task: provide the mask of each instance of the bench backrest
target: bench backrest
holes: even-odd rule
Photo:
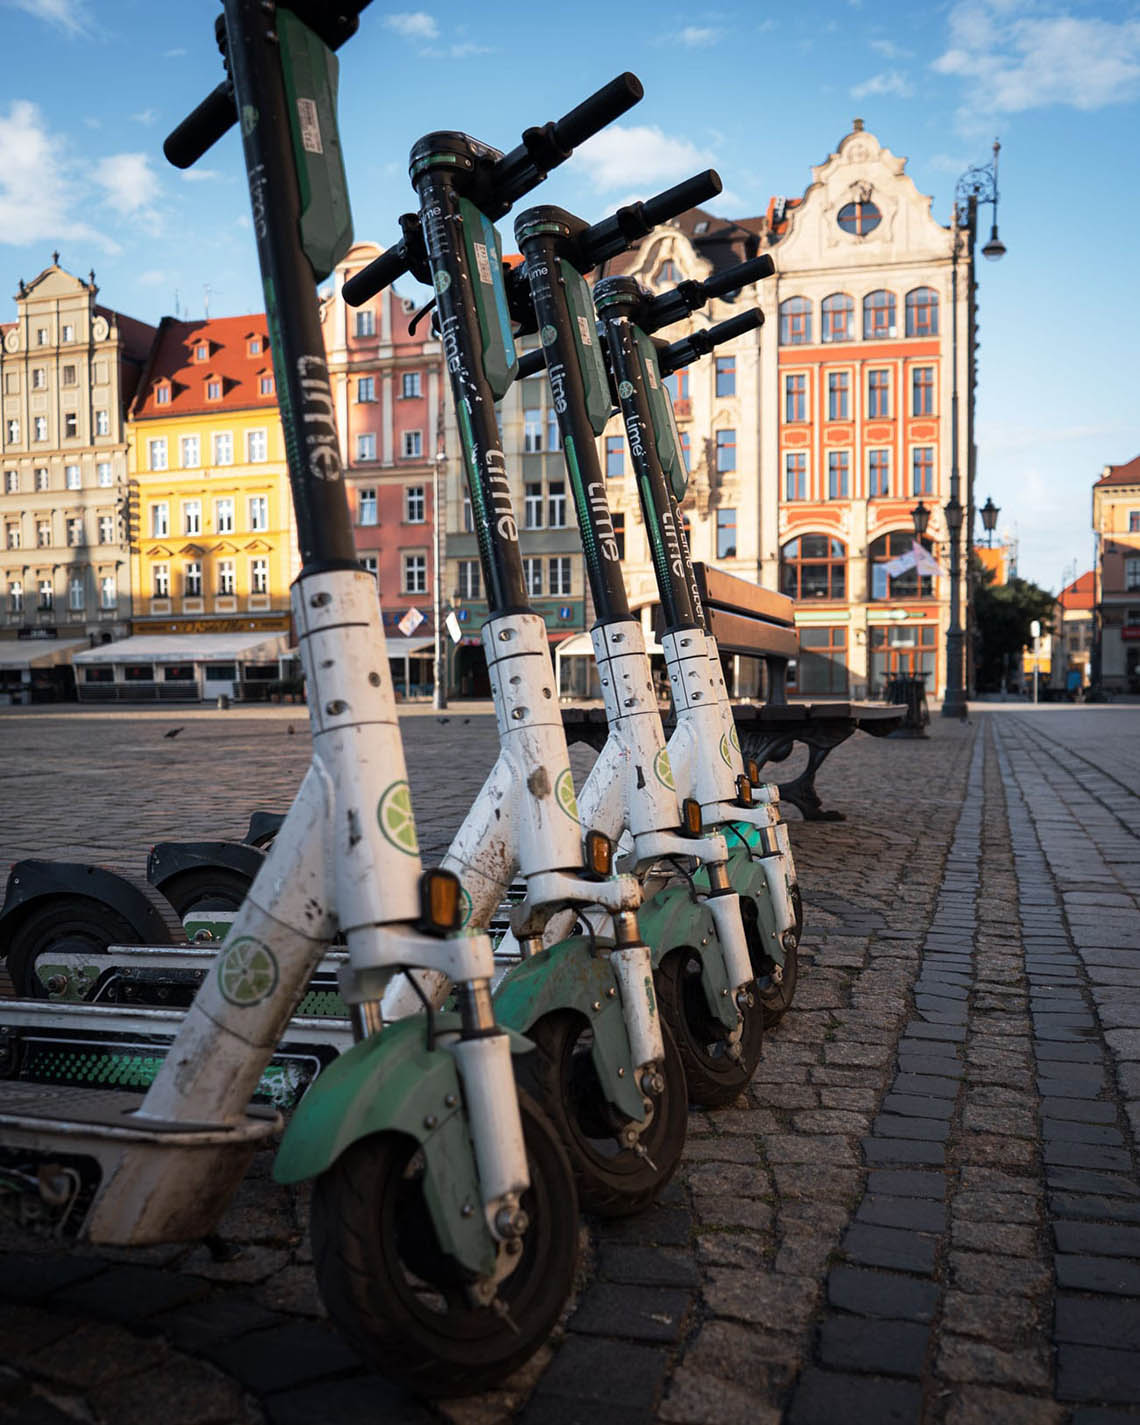
[[[722,653],[764,658],[768,672],[768,703],[783,706],[787,700],[787,668],[789,660],[798,656],[799,641],[794,622],[794,600],[746,580],[697,562],[693,566],[711,631]]]

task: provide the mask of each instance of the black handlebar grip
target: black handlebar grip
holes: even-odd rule
[[[168,135],[163,146],[164,155],[172,165],[182,169],[189,168],[237,122],[237,114],[232,91],[228,81],[223,81]]]
[[[642,99],[645,90],[637,76],[627,71],[618,76],[574,108],[554,124],[554,135],[559,146],[569,152],[626,112]]]
[[[715,347],[762,325],[764,321],[763,313],[757,308],[739,314],[703,331],[697,331],[667,346],[658,348],[659,369],[663,377],[705,356]]]
[[[751,308],[711,327],[704,333],[710,344],[714,347],[763,325],[765,319],[762,311],[758,308]]]
[[[770,254],[763,254],[713,275],[700,285],[707,298],[716,297],[731,291],[736,291],[772,275],[775,270],[774,262]]]
[[[516,379],[522,380],[540,373],[545,367],[545,356],[544,349],[540,347],[526,352],[519,356]]]
[[[656,226],[721,193],[723,185],[718,173],[712,168],[685,180],[666,191],[644,202],[644,214],[651,227]]]
[[[383,253],[345,283],[342,292],[344,300],[351,306],[358,306],[389,285],[409,269],[405,243],[401,241]]]

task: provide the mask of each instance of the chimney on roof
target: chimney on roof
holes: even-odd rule
[[[862,118],[855,117],[853,121],[853,128],[854,132],[862,132],[864,129],[864,122]]]
[[[60,254],[59,250],[55,250],[52,254],[52,259],[53,265],[58,266],[59,262]]]

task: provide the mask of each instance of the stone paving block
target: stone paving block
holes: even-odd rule
[[[1083,1123],[1043,1116],[1041,1120],[1041,1131],[1044,1138],[1065,1142],[1086,1143],[1113,1146],[1122,1146],[1124,1142],[1123,1136],[1117,1128],[1108,1124]]]
[[[589,1335],[625,1338],[649,1342],[676,1342],[682,1334],[692,1299],[692,1293],[684,1289],[629,1284],[597,1283],[586,1290],[570,1320],[570,1330]]]
[[[1008,1294],[1031,1297],[1048,1290],[1052,1283],[1048,1266],[1040,1261],[958,1249],[949,1252],[950,1282],[959,1291],[987,1294]]]
[[[913,1425],[921,1419],[922,1391],[916,1383],[873,1378],[809,1368],[802,1376],[784,1419],[788,1425],[835,1425],[839,1417],[845,1425]]]
[[[83,1322],[69,1335],[53,1341],[30,1355],[28,1365],[37,1375],[86,1391],[122,1377],[141,1373],[164,1365],[170,1360],[170,1350],[163,1341],[144,1339],[115,1324],[104,1322]]]
[[[106,1270],[106,1263],[102,1259],[80,1255],[51,1256],[44,1254],[0,1253],[0,1298],[17,1302],[43,1302],[55,1292],[96,1276]]]
[[[601,1278],[612,1281],[653,1286],[695,1287],[699,1284],[700,1276],[695,1263],[688,1254],[673,1250],[604,1243],[598,1249],[598,1273]]]
[[[1103,1347],[1114,1350],[1140,1351],[1140,1300],[1128,1300],[1117,1297],[1070,1296],[1061,1294],[1056,1299],[1054,1335],[1058,1341]]]
[[[930,1334],[927,1325],[901,1321],[872,1321],[836,1315],[822,1324],[819,1335],[818,1356],[821,1364],[833,1369],[869,1374],[897,1375],[917,1377],[922,1370]]]
[[[876,1169],[867,1174],[867,1193],[899,1197],[904,1196],[927,1197],[942,1201],[946,1195],[946,1179],[943,1173],[934,1171],[901,1169]]]
[[[781,1414],[779,1408],[758,1403],[754,1394],[719,1376],[693,1371],[686,1364],[679,1369],[671,1382],[668,1395],[654,1418],[668,1422],[686,1422],[690,1425],[715,1419],[719,1425],[779,1425]],[[592,1419],[582,1421],[580,1425],[595,1425]]]
[[[1140,1185],[1124,1174],[1096,1172],[1067,1166],[1055,1166],[1046,1169],[1046,1180],[1049,1187],[1058,1190],[1066,1190],[1135,1198],[1140,1198]]]
[[[249,1334],[235,1341],[215,1341],[204,1350],[208,1358],[253,1391],[261,1393],[282,1390],[360,1369],[360,1360],[339,1335],[323,1323],[292,1321],[287,1324]]]
[[[831,1306],[863,1316],[929,1323],[938,1307],[939,1290],[935,1283],[896,1273],[841,1265],[836,1265],[828,1275],[828,1301]]]
[[[754,1270],[766,1269],[770,1254],[770,1242],[768,1238],[754,1234],[714,1231],[700,1234],[696,1242],[698,1256],[702,1264],[744,1268]]]
[[[933,1236],[913,1231],[877,1226],[856,1222],[848,1230],[843,1239],[842,1250],[850,1260],[869,1266],[876,1266],[928,1275],[933,1271],[937,1241]]]
[[[937,1358],[937,1370],[940,1376],[951,1381],[1011,1386],[1023,1389],[1048,1389],[1051,1384],[1048,1351],[1039,1347],[1017,1350],[1001,1350],[986,1342],[944,1331],[940,1339]]]
[[[76,1314],[125,1322],[145,1323],[156,1314],[204,1297],[208,1290],[206,1284],[196,1278],[154,1268],[116,1265],[94,1277],[64,1287],[55,1293],[54,1299]]]
[[[892,1086],[892,1094],[903,1096],[928,1097],[938,1100],[955,1100],[961,1086],[959,1079],[933,1075],[905,1073],[897,1075]]]
[[[821,1289],[818,1279],[789,1276],[764,1276],[748,1271],[735,1271],[729,1268],[711,1267],[704,1293],[704,1304],[716,1315],[758,1325],[768,1330],[799,1330],[812,1318]]]
[[[944,1328],[958,1335],[977,1336],[998,1346],[1012,1346],[1035,1328],[1038,1317],[1037,1306],[1026,1297],[987,1294],[948,1290],[944,1296],[942,1322]]]
[[[1053,1193],[1049,1199],[1049,1208],[1054,1217],[1107,1219],[1140,1224],[1140,1202],[1128,1199],[1070,1193]]]
[[[381,1420],[384,1425],[428,1425],[440,1417],[381,1377],[359,1375],[349,1379],[328,1381],[270,1394],[264,1398],[264,1407],[271,1425],[317,1425],[327,1421],[329,1425],[368,1425]]]
[[[948,1120],[952,1117],[955,1107],[954,1099],[911,1095],[891,1091],[884,1098],[880,1106],[882,1115],[912,1117],[922,1119],[934,1118]]]
[[[956,1194],[953,1203],[954,1221],[1034,1224],[1040,1216],[1040,1204],[1033,1198],[1021,1193],[1003,1193],[985,1189],[972,1190],[964,1189]]]
[[[1056,1393],[1059,1400],[1085,1401],[1091,1399],[1116,1402],[1140,1403],[1140,1354],[1134,1351],[1120,1351],[1091,1346],[1063,1343],[1057,1347],[1057,1370]]]
[[[142,1374],[117,1379],[92,1391],[88,1399],[100,1416],[116,1425],[155,1425],[156,1420],[165,1425],[228,1425],[247,1416],[241,1387],[206,1363],[185,1358],[173,1358]],[[428,1418],[421,1412],[418,1419]]]
[[[1035,1227],[1002,1222],[964,1220],[956,1216],[951,1230],[951,1242],[955,1247],[979,1251],[999,1253],[1006,1255],[1028,1257],[1035,1255],[1038,1249],[1037,1232]]]
[[[960,1079],[965,1076],[965,1065],[961,1059],[908,1049],[904,1049],[900,1046],[897,1057],[900,1073],[904,1075]]]
[[[1061,1096],[1043,1095],[1041,1101],[1041,1119],[1066,1120],[1086,1124],[1111,1124],[1116,1122],[1116,1109],[1114,1104],[1081,1098],[1068,1098]]]
[[[872,1167],[882,1165],[929,1164],[941,1166],[945,1163],[945,1151],[941,1144],[908,1139],[871,1137],[860,1140],[865,1163]]]
[[[823,1174],[813,1165],[783,1163],[774,1165],[772,1173],[777,1195],[780,1199],[808,1199],[814,1201],[849,1202],[854,1197],[861,1184],[862,1176],[858,1171],[830,1168]]]
[[[943,1118],[904,1116],[883,1112],[876,1117],[872,1126],[873,1137],[894,1139],[905,1138],[918,1141],[944,1143],[950,1137],[950,1126]]]
[[[945,1425],[1043,1425],[1065,1425],[1067,1410],[1050,1400],[1035,1398],[996,1388],[979,1386],[965,1386],[954,1391],[945,1420]]]
[[[658,1206],[632,1217],[606,1221],[600,1235],[606,1241],[644,1245],[683,1246],[688,1243],[693,1225],[692,1215],[687,1209]]]
[[[800,1365],[801,1339],[796,1335],[766,1331],[731,1321],[714,1319],[705,1322],[684,1352],[684,1366],[748,1388],[754,1397],[782,1389],[792,1382]]]
[[[1058,1288],[1135,1297],[1140,1296],[1140,1264],[1113,1257],[1059,1254],[1053,1259]]]
[[[892,1197],[870,1193],[863,1198],[856,1215],[856,1220],[876,1225],[938,1233],[946,1229],[946,1210],[944,1204],[926,1199],[914,1197]]]
[[[774,1164],[782,1163],[832,1165],[843,1167],[857,1167],[857,1162],[855,1151],[845,1138],[834,1134],[830,1135],[803,1136],[791,1134],[770,1134],[765,1136],[764,1149],[768,1160]]]
[[[1058,1252],[1140,1259],[1140,1226],[1133,1227],[1122,1224],[1104,1225],[1071,1221],[1061,1221],[1053,1225]]]
[[[1131,1155],[1127,1149],[1070,1142],[1054,1139],[1045,1142],[1042,1148],[1043,1161],[1049,1166],[1069,1166],[1089,1170],[1128,1172],[1132,1166]]]
[[[771,1183],[766,1171],[753,1165],[724,1162],[700,1162],[686,1168],[686,1178],[692,1191],[704,1195],[737,1194],[750,1197],[763,1196],[771,1192]]]
[[[154,1318],[153,1325],[173,1344],[184,1351],[199,1352],[210,1343],[220,1340],[234,1340],[250,1332],[275,1324],[283,1324],[281,1316],[253,1300],[243,1296],[216,1293],[164,1312]]]
[[[669,1358],[666,1349],[625,1341],[608,1341],[571,1333],[560,1348],[542,1379],[531,1406],[548,1397],[563,1397],[591,1405],[652,1409],[665,1381]],[[546,1418],[536,1413],[535,1419]]]

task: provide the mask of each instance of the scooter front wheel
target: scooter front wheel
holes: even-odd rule
[[[553,1130],[533,1102],[520,1092],[519,1101],[531,1185],[520,1201],[529,1221],[518,1265],[498,1288],[498,1306],[477,1306],[470,1301],[464,1269],[441,1249],[425,1202],[424,1156],[413,1139],[387,1132],[356,1141],[316,1182],[311,1205],[311,1231],[317,1283],[331,1318],[363,1360],[384,1376],[428,1397],[475,1394],[498,1383],[527,1361],[546,1340],[572,1291],[578,1251],[578,1211],[571,1168]]]
[[[719,1107],[733,1102],[751,1081],[761,1057],[765,1019],[764,1010],[754,986],[750,986],[752,1004],[744,1006],[742,1031],[735,1046],[729,1045],[723,1025],[710,1011],[701,975],[701,958],[695,950],[683,948],[667,955],[655,976],[661,1013],[672,1031],[682,1059],[690,1100],[705,1107]]]
[[[798,938],[786,949],[779,980],[775,974],[776,966],[763,945],[759,928],[759,917],[755,902],[749,895],[742,895],[740,900],[742,917],[749,946],[752,967],[756,975],[756,985],[766,1029],[774,1028],[792,1006],[798,982]]]
[[[665,1054],[662,1066],[663,1091],[652,1095],[653,1118],[633,1148],[625,1144],[621,1135],[631,1124],[608,1101],[593,1061],[593,1032],[583,1017],[574,1011],[559,1011],[543,1018],[526,1031],[537,1048],[526,1062],[527,1084],[557,1132],[569,1156],[583,1209],[608,1217],[629,1216],[650,1206],[673,1176],[683,1151],[687,1128],[688,1096],[682,1059],[666,1024],[661,1023]]]

